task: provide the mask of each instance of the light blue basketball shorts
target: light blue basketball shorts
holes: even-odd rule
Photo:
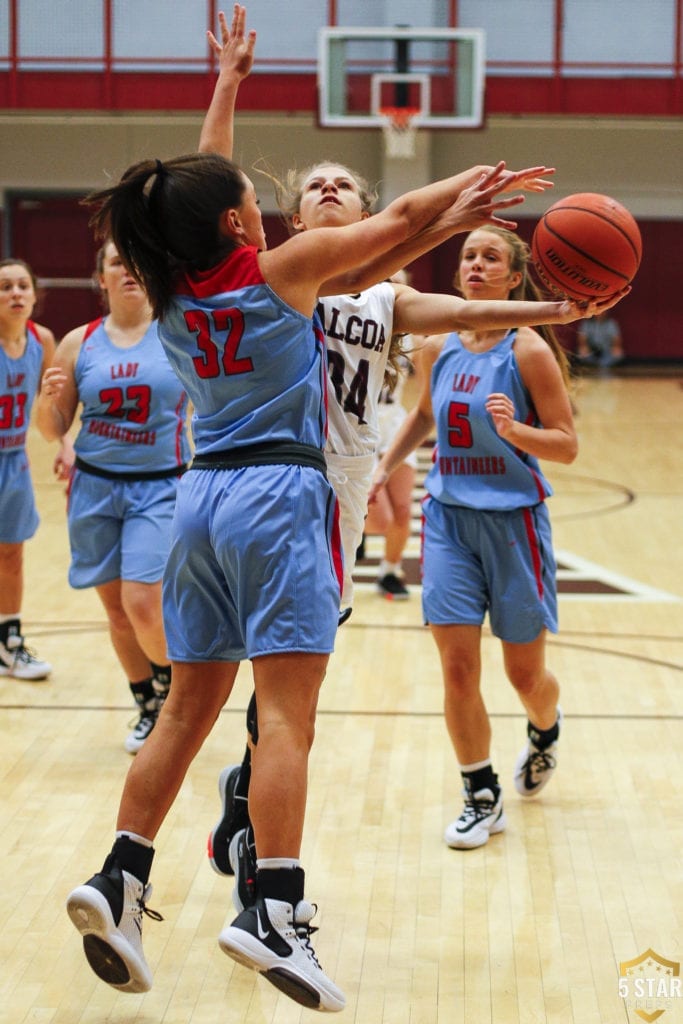
[[[30,539],[35,533],[39,524],[39,518],[37,510],[27,454],[24,450],[0,453],[0,543],[17,544]]]
[[[425,621],[435,625],[459,624],[482,625],[487,611],[494,636],[511,643],[528,643],[534,640],[544,628],[557,633],[556,568],[549,515],[545,502],[530,508],[508,511],[481,511],[458,506],[448,506],[429,497],[423,502],[423,610]]]
[[[276,464],[226,469],[189,469],[179,485],[172,544],[164,578],[163,595],[164,622],[170,659],[182,662],[217,661],[233,662],[268,654],[289,652],[332,653],[337,628],[343,569],[336,495],[322,472],[309,466]]]
[[[101,585],[117,579],[154,584],[162,579],[171,541],[171,529],[179,476],[155,480],[127,481],[104,478],[76,469],[70,485],[67,516],[71,556],[68,578],[71,586],[80,589]]]

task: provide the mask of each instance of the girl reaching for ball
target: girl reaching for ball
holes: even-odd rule
[[[420,398],[377,467],[369,499],[371,504],[395,468],[436,428],[436,457],[425,483],[427,497],[423,505],[423,612],[439,651],[444,679],[446,723],[462,776],[464,806],[460,816],[445,829],[445,841],[451,847],[465,849],[480,846],[505,827],[502,791],[490,757],[491,727],[481,692],[481,626],[488,611],[492,631],[501,641],[506,672],[528,716],[527,739],[514,768],[514,786],[522,797],[535,796],[550,779],[555,768],[561,719],[558,681],[545,665],[545,631],[557,632],[555,565],[546,499],[553,491],[539,468],[539,458],[570,464],[578,452],[568,387],[568,363],[552,329],[521,327],[513,329],[469,329],[429,339],[423,355],[424,382]],[[514,232],[490,225],[471,232],[464,242],[453,284],[469,301],[536,298],[536,289],[528,274],[529,248]],[[588,303],[595,312],[615,305],[626,291],[608,300]]]

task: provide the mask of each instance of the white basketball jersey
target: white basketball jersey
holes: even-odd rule
[[[392,336],[395,293],[392,284],[383,282],[355,295],[330,296],[320,299],[317,309],[326,336],[329,374],[328,383],[328,436],[326,450],[340,455],[371,455],[377,450],[380,438],[378,405]]]

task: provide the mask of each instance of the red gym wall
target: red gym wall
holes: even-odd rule
[[[102,310],[98,295],[90,284],[94,264],[95,246],[87,221],[88,214],[75,196],[35,197],[14,196],[11,203],[12,232],[15,248],[33,267],[40,278],[57,279],[56,285],[45,290],[37,317],[44,322],[60,337],[73,327],[99,315]],[[679,252],[681,227],[677,222],[641,220],[639,224],[643,238],[643,259],[630,296],[622,301],[615,313],[621,325],[628,358],[641,361],[683,360],[683,340],[680,333],[681,287]],[[457,237],[423,257],[411,267],[412,281],[415,287],[425,291],[449,292],[461,242]],[[270,246],[276,245],[287,237],[279,217],[265,215],[264,222]],[[519,218],[519,232],[529,241],[536,221]],[[562,336],[568,348],[573,348],[574,330],[566,328]],[[83,281],[80,287],[74,286],[79,278]]]

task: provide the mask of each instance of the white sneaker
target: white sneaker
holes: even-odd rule
[[[155,698],[154,702],[148,702],[152,707],[145,706],[141,708],[138,720],[131,731],[126,737],[124,741],[124,747],[127,752],[131,754],[135,754],[140,750],[156,724],[159,711]]]
[[[507,823],[503,808],[502,791],[496,796],[490,788],[483,788],[472,795],[466,787],[463,792],[465,803],[460,816],[446,828],[444,835],[445,842],[449,847],[459,849],[470,849],[480,847],[486,843],[490,835],[503,831]]]
[[[161,915],[145,907],[145,900],[151,893],[151,886],[144,886],[137,878],[120,868],[111,855],[105,863],[103,871],[72,891],[67,900],[67,911],[74,925],[83,937],[83,948],[90,967],[99,978],[115,988],[127,992],[146,992],[152,987],[152,975],[145,958],[142,946],[142,917],[144,913],[156,920],[162,920]]]
[[[301,1005],[310,1009],[332,1012],[341,1011],[345,1006],[345,996],[323,972],[310,943],[310,934],[317,929],[309,927],[317,908],[306,901],[300,901],[295,907],[284,901],[258,898],[255,905],[243,911],[219,936],[219,944],[225,953],[240,964],[261,973],[270,983]]]
[[[47,678],[52,670],[52,665],[37,658],[33,651],[25,646],[24,639],[19,632],[19,621],[12,620],[9,624],[9,631],[5,642],[0,642],[0,676],[10,676],[22,680],[34,681]]]
[[[531,735],[527,738],[527,743],[517,758],[514,771],[514,782],[517,792],[524,797],[532,797],[541,791],[550,780],[557,766],[557,740],[543,750],[539,749],[534,742],[533,726],[531,728]],[[561,731],[563,719],[562,709],[558,706],[557,711],[557,722]]]

